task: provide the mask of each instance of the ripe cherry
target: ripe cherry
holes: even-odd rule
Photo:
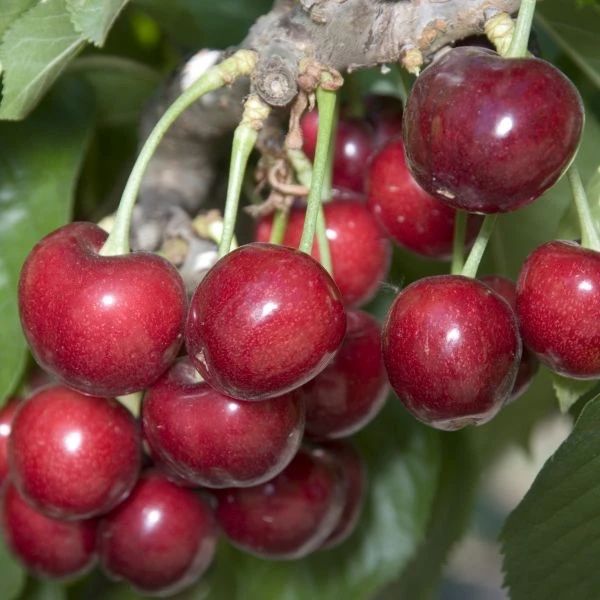
[[[305,410],[303,401],[294,393],[260,402],[245,402],[222,395],[203,381],[189,360],[185,358],[177,362],[145,395],[142,414],[145,437],[155,455],[177,475],[191,484],[209,487],[245,487],[259,484],[274,477],[290,462],[300,446],[304,426]]]
[[[9,460],[11,476],[20,492],[39,509],[50,516],[63,519],[86,518],[107,512],[126,497],[137,479],[140,463],[140,441],[138,428],[135,419],[124,407],[114,400],[84,395],[63,386],[54,386],[39,391],[23,403],[14,420],[9,443]]]
[[[381,352],[381,329],[376,320],[365,312],[359,311],[349,311],[347,315],[348,322],[347,334],[341,347],[333,360],[323,372],[302,387],[299,392],[306,402],[307,415],[306,422],[306,432],[308,436],[318,439],[331,439],[349,436],[362,428],[374,418],[384,404],[388,391],[387,377]]]
[[[509,401],[513,401],[526,392],[533,378],[539,369],[539,362],[534,353],[523,345],[522,356],[517,376]],[[482,277],[481,280],[507,301],[512,309],[516,311],[516,284],[511,280],[505,277],[495,275]]]
[[[385,278],[389,268],[391,253],[390,243],[381,232],[375,220],[363,204],[348,200],[337,200],[324,205],[327,238],[329,242],[332,262],[333,277],[341,293],[345,303],[352,306],[360,306],[372,299],[381,283]],[[291,247],[298,247],[301,238],[306,210],[302,207],[291,209],[283,243]],[[272,217],[267,217],[260,222],[256,234],[257,241],[264,242],[269,240],[272,227]],[[318,260],[320,256],[316,240],[311,255]]]
[[[181,344],[187,302],[184,285],[175,268],[163,258],[149,253],[135,253],[118,256],[102,256],[98,253],[108,235],[92,223],[72,223],[61,228],[41,240],[30,253],[22,270],[19,285],[19,305],[23,329],[34,356],[40,365],[72,387],[89,394],[103,396],[117,396],[144,389],[158,378],[175,358]]]
[[[514,210],[533,201],[556,182],[571,162],[580,140],[584,117],[582,101],[575,87],[561,72],[545,61],[533,58],[502,58],[490,50],[473,47],[454,48],[422,72],[412,89],[404,114],[404,136],[409,167],[418,183],[428,192],[451,206],[473,212],[494,213]]]
[[[408,286],[396,298],[389,312],[383,331],[383,355],[391,385],[408,410],[420,420],[439,429],[455,430],[470,424],[481,424],[492,418],[508,399],[514,384],[521,355],[521,341],[515,316],[508,304],[487,286],[479,281],[465,277],[448,275],[424,278]]]
[[[324,449],[332,455],[338,462],[347,482],[344,507],[340,518],[334,530],[320,548],[333,548],[344,542],[355,530],[363,508],[367,487],[367,472],[365,463],[355,446],[347,441],[341,441],[331,442],[324,445]]]
[[[304,384],[324,369],[340,346],[346,330],[346,316],[338,289],[328,273],[311,257],[297,250],[277,245],[254,243],[239,248],[223,257],[209,272],[198,287],[192,299],[186,330],[186,345],[190,358],[207,383],[223,394],[244,400],[259,400],[280,396]]]
[[[82,520],[74,522],[61,521],[44,515],[26,502],[12,483],[8,482],[4,489],[1,511],[4,539],[10,549],[26,568],[39,576],[59,579],[77,576],[90,569],[95,561],[96,520]]]
[[[10,398],[7,402],[0,410],[0,486],[2,485],[9,471],[8,456],[8,443],[12,428],[12,422],[21,402],[20,398]]]
[[[102,567],[111,578],[125,580],[141,593],[165,596],[173,594],[192,584],[206,571],[214,556],[217,534],[213,515],[206,502],[191,490],[179,487],[158,473],[150,471],[143,475],[129,497],[119,506],[100,520],[98,532],[98,551]]]
[[[373,132],[367,123],[363,120],[347,118],[340,118],[337,126],[335,142],[335,149],[333,163],[333,186],[360,192],[364,191],[364,174],[365,166],[373,150]],[[313,161],[315,154],[318,125],[318,114],[316,110],[305,114],[301,120],[301,126],[304,140],[303,148],[308,157]]]
[[[406,165],[403,143],[400,138],[396,138],[385,145],[373,158],[369,171],[368,198],[368,206],[388,235],[402,247],[427,257],[442,259],[450,258],[452,251],[456,211],[430,195],[417,184]],[[481,217],[469,215],[467,229],[466,242],[469,246],[476,236],[482,221]]]
[[[555,372],[568,377],[584,379],[597,379],[600,374],[600,253],[584,248],[573,242],[553,241],[538,247],[526,260],[517,283],[517,310],[524,342],[535,352],[540,360]]]
[[[232,543],[242,549],[259,556],[274,559],[295,559],[300,558],[319,548],[332,532],[341,517],[344,500],[345,483],[338,465],[329,455],[317,450],[302,449],[284,471],[271,481],[258,486],[249,488],[221,490],[216,493],[218,501],[216,516],[221,528]]]

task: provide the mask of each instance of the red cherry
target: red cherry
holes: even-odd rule
[[[374,156],[369,171],[369,182],[368,207],[391,238],[402,247],[427,257],[442,259],[450,259],[452,252],[456,211],[428,194],[415,181],[406,165],[402,139],[394,139],[387,144]],[[481,217],[469,214],[466,241],[469,246],[474,241],[482,221]]]
[[[177,362],[145,395],[143,406],[143,423],[145,436],[152,450],[171,471],[192,485],[212,487],[245,487],[259,484],[274,477],[290,462],[300,446],[304,426],[305,410],[303,401],[293,394],[258,402],[244,402],[220,394],[203,381],[189,360],[185,358]]]
[[[8,456],[8,441],[11,433],[13,420],[21,401],[19,398],[10,398],[7,402],[0,410],[0,486],[2,485],[9,471]]]
[[[111,578],[127,580],[140,593],[166,596],[178,592],[195,582],[206,570],[212,561],[216,543],[216,529],[213,516],[209,507],[199,496],[190,490],[179,487],[158,473],[148,472],[142,476],[129,497],[113,511],[101,519],[98,532],[98,551],[102,567]]]
[[[544,364],[556,372],[567,377],[582,379],[597,379],[600,375],[600,252],[583,248],[574,242],[552,241],[539,247],[530,254],[523,267],[517,283],[517,311],[524,341]]]
[[[181,345],[186,306],[185,287],[175,268],[162,258],[152,254],[140,252],[126,255],[105,257],[98,254],[108,234],[92,223],[72,223],[57,230],[40,241],[30,253],[22,270],[19,285],[19,303],[23,330],[38,363],[70,386],[90,395],[117,396],[144,389],[159,377],[175,358]]]
[[[95,561],[95,552],[96,520],[82,520],[74,522],[61,521],[47,516],[33,508],[21,497],[13,484],[9,482],[5,487],[1,506],[4,538],[9,548],[27,569],[39,576],[53,578],[70,578],[81,574],[89,569]]]
[[[9,460],[12,478],[20,492],[44,513],[57,518],[85,518],[104,513],[124,499],[136,482],[140,466],[140,442],[138,429],[135,419],[124,407],[114,400],[84,395],[62,386],[54,386],[40,391],[24,402],[15,417],[9,442]]]
[[[347,441],[328,442],[324,447],[339,463],[347,482],[344,509],[336,527],[320,548],[329,549],[339,545],[349,538],[356,528],[363,508],[367,486],[367,472],[365,463],[355,446]]]
[[[366,97],[365,101],[366,117],[373,127],[374,133],[374,143],[375,147],[381,147],[392,139],[402,134],[402,125],[403,105],[400,99],[392,96],[373,94]]]
[[[373,132],[367,123],[359,119],[341,118],[338,122],[335,141],[335,150],[333,162],[333,186],[360,192],[364,191],[364,180],[365,166],[373,150]],[[312,161],[315,155],[318,126],[318,114],[315,110],[304,115],[301,120],[301,127],[303,135],[303,150]]]
[[[549,63],[535,58],[505,59],[488,50],[474,47],[453,48],[422,72],[412,88],[404,114],[404,137],[409,166],[418,183],[428,192],[451,206],[473,212],[494,213],[514,210],[533,201],[556,182],[571,162],[579,144],[584,118],[583,104],[575,87],[564,75]]]
[[[517,376],[509,401],[510,402],[515,400],[526,392],[533,378],[539,369],[539,362],[534,353],[529,350],[526,346],[523,346],[522,356]],[[508,302],[513,310],[516,310],[516,284],[508,278],[496,275],[482,277],[481,280],[490,287]]]
[[[311,257],[297,250],[276,245],[255,243],[238,248],[221,259],[209,272],[198,287],[192,299],[186,330],[186,345],[190,358],[207,383],[223,394],[244,400],[259,400],[280,396],[302,385],[324,369],[340,346],[345,333],[346,317],[338,289],[326,271]]]
[[[381,330],[376,320],[366,313],[359,311],[349,311],[347,315],[348,321],[347,334],[341,347],[333,360],[321,374],[300,388],[299,393],[305,400],[307,409],[306,432],[309,437],[320,439],[329,439],[349,436],[362,428],[374,418],[384,404],[388,391],[387,379],[381,352]]]
[[[339,200],[324,204],[327,237],[329,241],[334,279],[339,288],[345,303],[352,306],[360,306],[372,299],[381,283],[387,275],[391,256],[391,248],[389,242],[382,234],[375,220],[363,204],[348,200]],[[291,210],[283,243],[291,247],[299,247],[306,212],[305,208],[295,208]],[[272,217],[267,217],[260,222],[256,234],[257,241],[264,242],[269,240],[272,227]],[[320,254],[315,240],[312,251],[312,256],[319,261]]]
[[[225,534],[234,545],[255,555],[273,559],[295,559],[300,558],[319,548],[332,532],[339,520],[342,512],[344,493],[344,481],[337,465],[330,456],[320,451],[302,449],[286,469],[271,481],[255,487],[239,489],[219,490],[216,494],[218,501],[216,517]]]
[[[514,385],[521,354],[521,345],[516,318],[508,304],[485,284],[470,278],[449,275],[424,278],[408,286],[397,296],[388,315],[383,332],[383,355],[391,385],[408,410],[421,421],[440,429],[455,430],[470,424],[481,424],[492,418],[505,403]]]

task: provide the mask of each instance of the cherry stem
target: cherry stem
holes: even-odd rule
[[[461,273],[464,276],[474,278],[476,277],[479,266],[484,254],[489,241],[496,222],[497,216],[496,214],[489,214],[491,215],[486,215],[474,244],[465,263]]]
[[[299,249],[307,254],[311,253],[321,203],[322,191],[328,168],[328,155],[331,149],[331,142],[335,117],[335,110],[338,92],[325,89],[321,86],[316,92],[319,115],[319,123],[314,165],[310,189],[307,201],[307,209]],[[332,77],[324,74],[322,78],[330,78]]]
[[[331,253],[326,231],[326,224],[324,212],[322,204],[320,204],[316,227],[316,234],[319,251],[320,261],[324,268],[332,275],[332,270]],[[312,180],[312,164],[302,150],[288,150],[287,155],[294,170],[297,178],[300,183],[306,187],[310,188]],[[330,148],[329,157],[331,157],[334,149],[334,144],[332,143]]]
[[[282,209],[277,209],[274,215],[272,227],[269,242],[273,244],[282,244],[289,219],[289,214],[288,210]]]
[[[566,173],[572,190],[574,201],[580,222],[581,234],[581,246],[592,249],[596,251],[600,251],[600,239],[589,204],[587,196],[578,168],[573,163]]]
[[[528,53],[528,43],[532,24],[536,6],[536,0],[522,0],[519,11],[513,36],[509,48],[505,55],[508,58],[520,58],[525,57]]]
[[[245,102],[244,111],[241,122],[234,132],[227,191],[223,221],[223,231],[218,250],[218,257],[220,258],[226,255],[230,250],[234,234],[239,202],[248,160],[258,138],[258,134],[270,112],[270,108],[257,95],[251,95]]]
[[[257,62],[257,56],[255,52],[247,50],[240,50],[230,57],[206,71],[203,75],[182,93],[165,112],[156,124],[145,142],[138,156],[123,192],[115,218],[114,225],[108,238],[100,251],[100,255],[109,256],[126,254],[130,251],[129,238],[133,210],[141,185],[144,174],[154,154],[162,139],[170,127],[182,113],[202,96],[231,83],[241,76],[252,74]]]
[[[461,210],[457,210],[456,213],[454,227],[453,250],[451,269],[451,274],[459,274],[463,270],[465,259],[465,239],[466,233],[467,213]]]

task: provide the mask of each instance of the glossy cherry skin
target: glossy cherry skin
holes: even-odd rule
[[[355,446],[349,442],[341,441],[329,442],[323,448],[332,455],[338,462],[346,480],[345,502],[341,516],[334,530],[323,544],[322,549],[336,547],[349,538],[356,528],[363,508],[368,484],[366,464]]]
[[[367,205],[387,234],[400,246],[426,257],[441,259],[449,259],[452,253],[456,211],[425,192],[415,181],[406,165],[403,144],[399,137],[387,143],[374,157],[369,169],[368,200]],[[482,218],[475,215],[469,215],[468,220],[466,241],[469,246],[476,237]]]
[[[221,490],[216,493],[218,504],[215,515],[224,533],[234,545],[257,556],[273,559],[298,559],[319,548],[332,532],[339,521],[344,506],[345,481],[339,466],[331,456],[319,450],[301,449],[294,459],[283,472],[271,481],[255,487],[238,489]]]
[[[209,385],[225,395],[246,400],[260,400],[280,396],[302,385],[324,369],[340,346],[346,330],[346,316],[338,289],[328,273],[311,257],[297,250],[277,245],[253,243],[239,248],[222,258],[209,272],[198,287],[192,299],[186,330],[186,347],[192,362]]]
[[[388,383],[381,351],[381,328],[374,318],[362,311],[349,311],[347,315],[348,325],[346,336],[340,349],[333,360],[322,373],[300,388],[299,393],[305,400],[307,412],[306,423],[306,435],[314,439],[332,439],[346,437],[361,429],[374,418],[384,404],[388,391]]]
[[[39,576],[57,579],[70,578],[81,574],[91,568],[95,560],[96,520],[82,520],[74,522],[63,521],[46,516],[27,503],[12,483],[8,482],[5,487],[2,500],[1,515],[4,539],[11,551],[23,564],[27,569]]]
[[[363,204],[349,200],[338,200],[325,204],[324,209],[327,237],[329,242],[332,262],[333,277],[346,304],[352,306],[360,306],[372,299],[381,283],[387,277],[391,256],[391,246],[388,239],[383,235],[376,221]],[[303,207],[291,209],[283,243],[291,247],[298,247],[301,237],[306,212]],[[272,217],[267,217],[260,222],[256,234],[257,241],[264,242],[269,240],[272,227]],[[312,256],[319,261],[320,255],[316,240],[312,250]]]
[[[573,242],[555,241],[540,246],[532,252],[525,262],[517,283],[517,311],[524,342],[538,357],[540,361],[556,372],[567,377],[582,379],[597,379],[600,375],[600,253],[584,248]]]
[[[374,147],[377,148],[381,147],[394,138],[402,135],[402,125],[403,105],[400,99],[392,96],[373,94],[365,97],[365,116],[372,126],[373,130]]]
[[[107,512],[126,497],[137,480],[141,459],[139,428],[131,413],[115,400],[84,395],[63,386],[55,386],[41,390],[25,401],[15,417],[9,443],[9,460],[11,477],[25,498],[49,516],[65,519],[87,518]]]
[[[142,409],[144,434],[152,450],[171,471],[189,483],[207,487],[245,487],[259,484],[274,477],[292,460],[300,445],[304,428],[305,412],[304,402],[294,392],[260,402],[245,402],[222,395],[202,380],[189,360],[185,358],[177,362],[145,395]]]
[[[0,486],[2,485],[9,471],[8,456],[8,442],[12,429],[12,423],[21,402],[20,398],[10,398],[7,402],[0,410]]]
[[[521,361],[519,367],[516,380],[508,402],[511,402],[515,400],[526,392],[533,378],[539,370],[539,361],[533,352],[523,345]],[[507,301],[515,312],[516,310],[516,283],[506,277],[495,275],[481,277],[481,280]]]
[[[564,75],[549,63],[535,58],[506,59],[489,50],[473,47],[454,48],[422,72],[412,89],[404,114],[404,138],[409,166],[417,182],[428,192],[453,207],[475,212],[492,213],[512,211],[535,200],[558,180],[573,158],[580,140],[584,118],[583,104],[575,87]]]
[[[365,166],[374,148],[373,133],[368,123],[362,120],[349,118],[340,118],[337,126],[335,144],[335,150],[333,162],[333,186],[360,192],[364,191],[364,180]],[[308,157],[313,160],[315,155],[318,126],[318,111],[312,111],[305,114],[301,120],[301,127],[303,135],[303,148]]]
[[[129,497],[115,509],[100,520],[98,535],[98,553],[103,570],[112,578],[126,580],[138,591],[144,594],[167,596],[182,590],[193,583],[206,571],[214,556],[217,534],[213,514],[207,503],[194,492],[176,485],[159,473],[151,471],[143,474]]]
[[[68,385],[85,393],[101,396],[117,396],[144,389],[158,378],[174,360],[181,346],[187,301],[183,282],[175,268],[163,258],[149,253],[135,253],[119,256],[104,257],[98,254],[108,235],[93,223],[72,223],[57,230],[40,241],[29,254],[21,273],[19,284],[19,305],[23,330],[37,362]]]
[[[390,383],[407,409],[421,421],[439,429],[455,430],[471,424],[476,425],[490,420],[500,409],[507,400],[515,382],[522,350],[516,317],[507,302],[480,281],[460,276],[447,275],[424,278],[410,285],[399,294],[392,305],[383,329],[383,355]]]

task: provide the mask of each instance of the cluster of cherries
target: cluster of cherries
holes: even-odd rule
[[[60,381],[3,408],[0,429],[0,475],[6,479],[1,511],[5,538],[16,555],[35,573],[64,578],[83,572],[98,558],[106,573],[147,593],[173,593],[198,578],[211,562],[219,529],[238,548],[271,559],[295,559],[342,542],[357,523],[366,484],[365,466],[347,437],[366,425],[382,407],[389,382],[408,410],[423,422],[445,430],[485,422],[526,388],[540,360],[559,373],[580,378],[600,377],[600,255],[571,242],[552,242],[537,249],[527,260],[517,286],[499,275],[478,280],[460,275],[428,277],[399,292],[382,327],[360,308],[373,297],[388,270],[392,241],[420,255],[446,260],[451,253],[456,209],[486,214],[512,210],[536,199],[560,177],[574,156],[584,122],[581,101],[573,85],[552,66],[538,59],[505,59],[487,50],[469,47],[452,49],[424,71],[411,91],[402,122],[400,105],[394,99],[377,97],[367,100],[368,121],[341,118],[337,133],[333,183],[344,192],[324,206],[333,276],[319,264],[316,245],[312,257],[297,250],[306,209],[293,207],[283,245],[268,244],[272,220],[259,222],[256,241],[230,252],[209,271],[188,302],[181,276],[165,259],[144,252],[108,257],[103,249],[107,234],[93,224],[73,222],[39,241],[24,264],[18,289],[22,326],[37,363]],[[145,389],[140,422],[113,398]],[[317,114],[309,112],[303,120],[306,154],[314,154]],[[466,242],[472,243],[482,216],[469,216]]]

